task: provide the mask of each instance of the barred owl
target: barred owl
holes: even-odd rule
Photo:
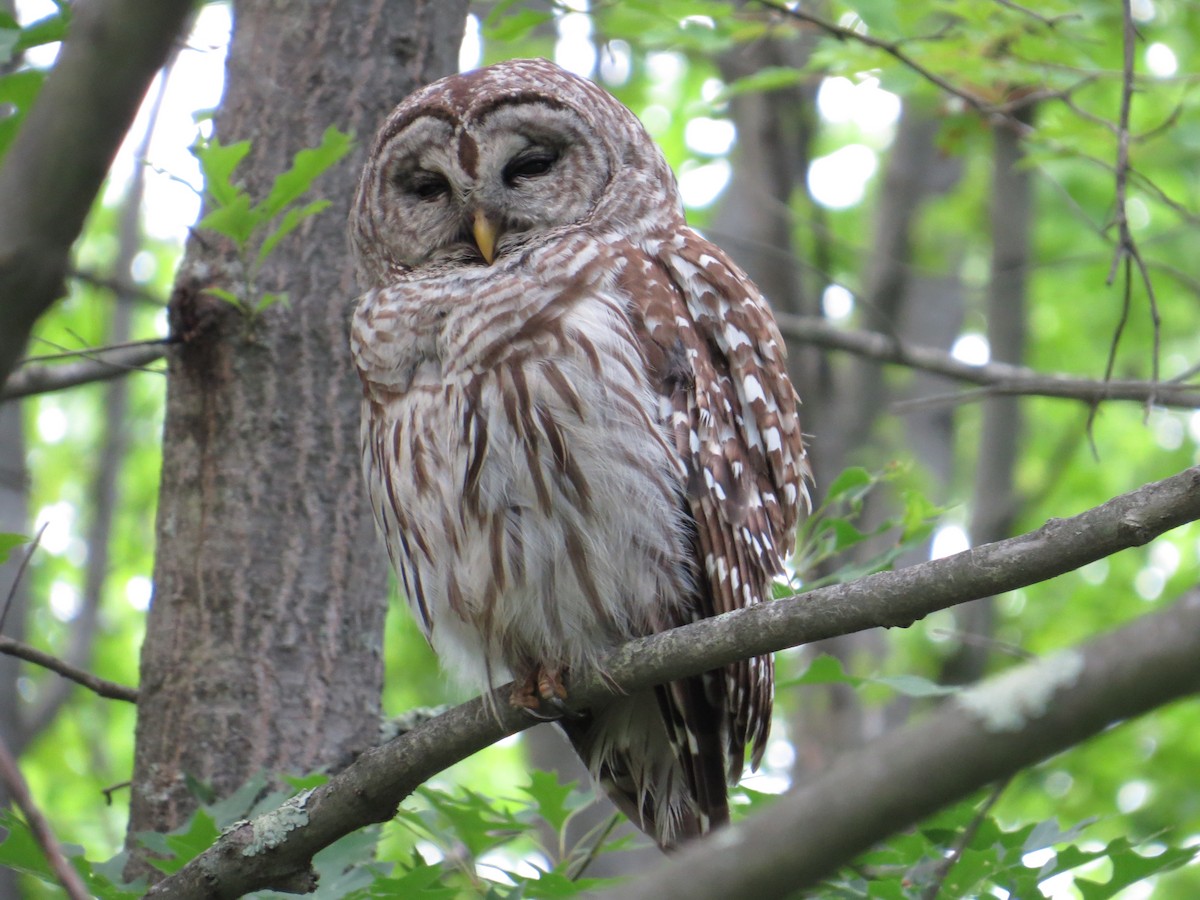
[[[805,453],[781,337],[760,291],[724,253],[686,225],[673,173],[638,119],[606,91],[544,60],[514,60],[438,81],[410,96],[393,111],[374,140],[350,219],[350,240],[365,292],[352,319],[352,352],[364,386],[362,456],[374,514],[415,616],[447,670],[486,688],[512,677],[512,703],[551,718],[562,708],[570,673],[595,667],[606,653],[629,639],[763,601],[791,546],[798,512],[808,502]],[[764,754],[773,697],[773,661],[764,656],[644,692],[614,697],[581,715],[557,717],[571,743],[619,808],[665,849],[728,820],[727,785]]]

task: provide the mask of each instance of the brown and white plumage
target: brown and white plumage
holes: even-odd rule
[[[447,670],[488,687],[510,676],[527,687],[516,700],[552,700],[562,674],[594,666],[606,652],[631,638],[764,600],[791,547],[808,471],[782,341],[762,295],[724,253],[686,226],[670,167],[634,116],[606,92],[544,60],[516,60],[439,81],[404,100],[380,130],[362,179],[349,231],[366,292],[354,316],[351,347],[364,384],[363,461],[375,515],[413,610]],[[617,698],[562,726],[579,753],[619,806],[664,847],[727,820],[726,783],[740,776],[747,745],[757,765],[770,725],[773,673],[769,656],[631,696]]]

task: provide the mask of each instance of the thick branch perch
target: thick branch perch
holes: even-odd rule
[[[1195,386],[1168,382],[1090,380],[1052,373],[1040,373],[1026,367],[1000,362],[972,364],[961,361],[942,351],[926,347],[906,344],[879,332],[842,329],[818,317],[805,317],[776,313],[781,333],[795,341],[848,352],[871,359],[905,366],[988,388],[993,394],[1032,395],[1071,399],[1094,404],[1106,400],[1151,401],[1157,405],[1186,409],[1200,407],[1200,391]]]
[[[1200,518],[1200,466],[1145,486],[1071,518],[1051,520],[1036,531],[944,558],[705,620],[627,644],[605,661],[605,678],[591,673],[570,685],[572,705],[582,708],[611,692],[613,683],[628,691],[715,668],[738,659],[878,626],[906,626],[939,609],[1049,579],[1129,547],[1141,546],[1169,529]],[[317,851],[357,828],[392,817],[398,804],[429,777],[505,736],[532,726],[527,716],[509,707],[505,687],[493,696],[494,713],[478,698],[453,709],[406,734],[367,752],[330,782],[291,802],[283,817],[276,811],[226,833],[213,847],[149,891],[153,898],[232,898],[260,888],[312,889],[311,858]],[[280,834],[279,820],[290,828],[272,849],[263,849],[262,834]],[[1118,718],[1131,713],[1128,700],[1114,705]],[[922,790],[928,778],[903,782]],[[1089,652],[1086,671],[1099,664]]]
[[[7,378],[21,353],[34,321],[61,293],[69,253],[114,156],[153,77],[166,60],[172,43],[195,4],[192,0],[93,0],[78,5],[57,61],[0,167],[0,305],[5,311],[6,325],[0,332],[0,384]]]
[[[658,869],[607,894],[625,900],[703,900],[732,897],[777,898],[811,888],[883,838],[913,824],[942,807],[1086,739],[1114,724],[1200,690],[1200,594],[1194,593],[1167,611],[1144,617],[1077,650],[1070,650],[1017,668],[964,692],[938,711],[859,750],[841,757],[827,773],[763,811],[721,834],[690,844]]]

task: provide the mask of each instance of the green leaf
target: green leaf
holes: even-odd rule
[[[313,866],[318,874],[318,886],[314,900],[340,900],[351,895],[356,891],[367,888],[382,875],[389,874],[394,867],[392,864],[376,863],[375,859],[379,838],[379,827],[373,826],[354,831],[319,851],[313,858]]]
[[[5,20],[12,21],[11,17],[0,14],[0,65],[5,65],[9,63],[15,54],[21,36],[20,29],[7,24]]]
[[[232,292],[225,289],[214,287],[208,287],[202,292],[215,296],[236,307],[240,308],[244,306],[242,299]]]
[[[265,221],[275,216],[310,189],[316,178],[347,155],[355,144],[352,137],[332,126],[326,129],[318,146],[301,150],[295,154],[291,168],[275,177],[269,196],[259,207]]]
[[[516,835],[528,830],[531,826],[519,821],[507,810],[499,809],[491,799],[469,790],[464,789],[454,795],[423,786],[418,792],[465,847],[476,857],[506,842]],[[445,826],[432,829],[432,834],[445,835]]]
[[[715,102],[723,102],[735,96],[749,93],[770,91],[795,86],[810,77],[804,70],[788,67],[769,66],[761,69],[750,75],[740,78],[726,86],[717,97]]]
[[[240,247],[245,247],[254,231],[265,221],[265,217],[256,209],[251,207],[250,197],[243,192],[232,196],[229,204],[222,204],[207,214],[197,223],[197,227],[213,231],[231,239]]]
[[[30,539],[23,535],[12,533],[0,533],[0,565],[6,562],[14,548],[24,543],[28,543]]]
[[[185,785],[192,796],[199,800],[201,804],[207,805],[213,803],[216,799],[216,792],[213,786],[209,783],[200,780],[190,774],[185,772],[183,776]]]
[[[298,776],[284,775],[281,779],[297,793],[307,790],[310,790],[325,784],[331,779],[327,772],[318,772],[303,776]]]
[[[786,682],[783,686],[841,683],[857,686],[862,683],[863,679],[849,675],[845,672],[841,661],[835,657],[827,655],[822,655],[813,660],[803,674]]]
[[[840,552],[865,540],[868,536],[863,533],[850,522],[844,519],[828,519],[821,523],[818,529],[818,534],[825,533],[833,537],[832,552]]]
[[[0,865],[34,878],[57,888],[59,882],[27,824],[9,810],[0,808],[0,831],[8,832],[0,840]],[[83,857],[81,848],[73,845],[63,845],[63,851],[92,894],[104,900],[132,900],[144,895],[144,881],[140,879],[132,883],[126,883],[111,875],[106,864],[93,866]]]
[[[901,520],[902,524],[902,541],[913,539],[923,540],[932,531],[937,519],[945,510],[927,499],[921,492],[907,489],[900,492],[904,507]]]
[[[414,852],[412,863],[403,865],[403,875],[379,878],[374,881],[370,893],[365,896],[373,897],[417,897],[423,900],[455,900],[463,895],[459,888],[441,884],[444,871],[442,865],[429,865],[419,854]]]
[[[251,148],[251,142],[246,140],[223,146],[215,136],[208,140],[199,140],[192,148],[192,152],[198,159],[205,181],[205,192],[221,207],[228,206],[244,196],[246,208],[249,208],[249,198],[241,188],[232,182],[232,175],[236,168],[248,154]]]
[[[856,0],[854,10],[871,32],[881,32],[894,33],[901,27],[897,18],[894,0]]]
[[[824,502],[826,505],[845,494],[870,486],[875,480],[867,469],[860,467],[850,467],[843,470],[833,481],[827,489]]]
[[[501,42],[512,42],[522,40],[536,29],[554,18],[554,13],[527,9],[522,9],[514,13],[506,15],[499,9],[495,9],[487,18],[483,24],[482,31],[485,38],[490,41]]]
[[[1167,848],[1155,856],[1145,856],[1137,852],[1133,844],[1124,838],[1118,838],[1107,845],[1105,852],[1112,864],[1112,873],[1107,883],[1101,884],[1085,879],[1076,879],[1075,885],[1085,900],[1105,900],[1114,896],[1124,889],[1153,875],[1180,867],[1192,861],[1200,851],[1196,848]]]
[[[57,884],[56,879],[28,825],[13,812],[6,809],[0,809],[0,827],[8,833],[0,842],[0,866],[4,866],[35,877],[52,884]]]
[[[866,680],[872,683],[886,686],[903,695],[916,698],[952,695],[958,691],[956,687],[938,684],[928,679],[913,675],[907,675],[874,677]]]
[[[834,656],[823,655],[814,659],[803,674],[780,685],[780,687],[788,687],[796,685],[807,685],[840,683],[858,687],[865,684],[876,684],[884,686],[904,695],[914,697],[942,696],[955,693],[957,688],[940,685],[927,679],[912,675],[865,677],[851,675],[845,672],[842,662]]]
[[[268,292],[263,294],[254,307],[254,311],[257,315],[277,304],[281,304],[286,308],[289,303],[287,292],[273,293]]]
[[[28,69],[0,77],[0,107],[10,107],[10,112],[6,115],[0,116],[0,159],[2,159],[16,134],[25,116],[35,100],[45,79],[45,72],[41,70]]]
[[[301,207],[296,207],[289,210],[284,214],[278,227],[263,241],[256,258],[256,265],[261,265],[282,239],[288,235],[306,219],[319,213],[331,205],[331,201],[324,199],[319,199],[311,202]]]
[[[578,784],[574,782],[561,783],[554,772],[535,771],[530,772],[530,784],[519,789],[531,797],[536,804],[539,816],[551,826],[556,833],[561,833],[567,819],[578,805],[568,802],[577,789]]]
[[[31,48],[57,42],[63,40],[67,32],[69,23],[69,7],[59,7],[65,11],[58,14],[53,14],[36,21],[22,29],[15,48],[18,53]]]
[[[210,813],[200,808],[186,825],[167,835],[140,833],[135,836],[156,855],[146,857],[149,863],[164,873],[171,874],[179,870],[188,862],[208,849],[221,834]]]

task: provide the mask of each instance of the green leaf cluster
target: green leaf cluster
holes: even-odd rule
[[[21,54],[30,49],[63,40],[71,17],[70,3],[56,1],[57,11],[49,16],[22,27],[12,15],[0,9],[0,74],[0,102],[0,161],[2,161],[25,116],[39,93],[46,74],[44,69],[16,66]]]
[[[861,466],[844,469],[826,489],[820,505],[801,523],[792,564],[805,590],[848,581],[891,568],[902,555],[924,544],[945,511],[929,501],[922,492],[911,486],[907,467],[894,464],[879,472],[871,472]],[[874,492],[891,487],[900,509],[864,530],[861,525],[867,500]],[[838,560],[848,551],[872,540],[883,546],[864,560]],[[892,539],[881,542],[877,540],[890,535]]]
[[[1135,842],[1123,837],[1104,842],[1092,838],[1092,823],[1085,820],[1063,830],[1055,818],[1008,829],[990,813],[990,803],[973,801],[942,811],[914,831],[889,839],[885,845],[861,857],[852,870],[846,870],[823,886],[820,896],[834,898],[869,898],[881,900],[919,900],[933,894],[945,900],[990,896],[1043,897],[1052,883],[1057,897],[1068,882],[1084,900],[1104,900],[1143,880],[1180,868],[1196,858],[1197,849],[1160,842]]]
[[[248,192],[235,181],[235,171],[251,150],[250,140],[223,145],[216,136],[198,141],[192,150],[200,164],[205,182],[206,211],[196,226],[217,233],[231,240],[236,248],[244,270],[242,294],[223,288],[209,287],[208,292],[254,316],[287,299],[286,293],[256,292],[255,285],[259,270],[278,244],[306,220],[326,209],[332,201],[323,198],[296,205],[320,175],[343,158],[353,148],[353,138],[330,125],[323,134],[319,145],[299,151],[288,170],[276,176],[267,197],[256,204]]]

